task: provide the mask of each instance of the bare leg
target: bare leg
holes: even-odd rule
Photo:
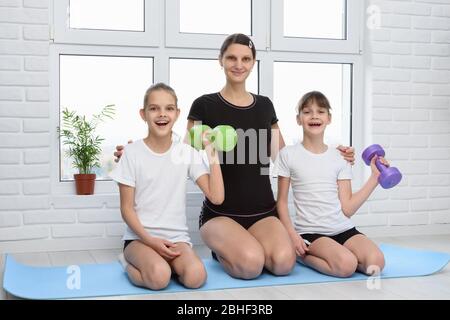
[[[216,253],[220,262],[228,274],[236,278],[251,279],[258,277],[262,272],[264,265],[264,252],[263,248],[256,238],[239,224],[233,220],[227,217],[215,217],[207,222],[201,227],[200,232],[203,240],[208,247]]]
[[[253,224],[248,230],[259,242],[263,247],[265,258],[265,268],[276,275],[288,275],[292,270],[296,261],[296,254],[292,242],[289,237],[286,230],[279,219],[275,217],[267,217]]]
[[[201,260],[194,251],[188,243],[178,242],[176,250],[181,253],[179,256],[169,262],[169,263],[174,271],[178,276],[180,281],[185,287],[190,288],[198,288],[202,286],[206,280],[207,276],[206,270]]]
[[[157,253],[151,248],[138,240],[132,242],[125,248],[124,253],[125,258],[129,264],[127,267],[128,274],[131,280],[135,285],[149,288],[155,290],[159,290],[165,288],[169,283],[171,275],[171,269],[168,263]]]
[[[344,245],[347,248],[357,257],[358,261],[358,269],[359,271],[368,275],[379,274],[383,269],[385,265],[384,255],[383,254],[376,244],[364,235],[359,234],[352,237],[345,242]]]
[[[340,277],[349,277],[356,271],[357,265],[357,258],[352,252],[332,239],[327,237],[322,237],[312,242],[309,248],[308,254],[302,260],[305,264],[325,274]]]
[[[133,265],[129,264],[128,264],[126,268],[126,271],[132,283],[137,286],[142,287],[146,287],[146,286],[142,278],[141,274],[138,269],[136,269]]]

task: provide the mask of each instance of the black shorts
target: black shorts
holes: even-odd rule
[[[218,213],[213,211],[204,204],[202,210],[199,220],[199,229],[208,221],[214,218],[224,216],[222,217],[227,217],[233,220],[239,224],[247,230],[255,223],[265,218],[273,216],[278,218],[278,214],[276,208],[276,207],[266,213],[255,215],[227,215]],[[216,260],[218,260],[215,252],[211,251],[212,257]]]
[[[123,250],[125,250],[125,248],[132,242],[137,240],[125,240],[124,243]]]
[[[263,219],[268,217],[273,216],[278,218],[276,207],[269,211],[265,213],[258,214],[252,215],[233,215],[221,214],[210,209],[207,206],[203,205],[202,211],[200,215],[199,222],[199,229],[208,221],[214,218],[219,217],[227,217],[233,220],[239,224],[247,230],[254,224],[259,221]]]
[[[301,237],[305,240],[307,240],[310,244],[314,241],[322,237],[327,237],[332,239],[342,245],[349,239],[354,236],[362,233],[358,231],[355,227],[341,233],[331,236],[320,234],[311,234],[313,233],[305,234],[301,234]]]

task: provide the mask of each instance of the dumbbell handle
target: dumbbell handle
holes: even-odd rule
[[[227,152],[232,150],[236,146],[237,140],[237,134],[235,130],[231,126],[227,125],[219,125],[212,129],[206,125],[197,125],[192,127],[189,131],[189,135],[190,143],[193,147],[199,150],[203,149],[205,140],[209,141],[218,151],[222,151]]]
[[[380,173],[384,171],[387,167],[387,166],[380,161],[379,157],[377,157],[376,161],[375,159],[375,164]]]

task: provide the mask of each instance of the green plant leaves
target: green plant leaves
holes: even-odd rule
[[[93,115],[92,120],[87,120],[85,116],[80,116],[74,111],[69,110],[67,107],[62,110],[62,128],[58,128],[58,132],[63,139],[63,144],[68,146],[67,155],[68,156],[73,158],[73,166],[78,169],[80,174],[88,174],[93,172],[93,168],[100,166],[99,160],[99,156],[101,152],[101,144],[104,139],[97,135],[95,131],[99,123],[103,122],[107,119],[113,119],[115,112],[115,105],[107,105],[97,114]]]

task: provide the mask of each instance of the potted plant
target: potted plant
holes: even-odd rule
[[[76,191],[78,195],[90,195],[94,193],[94,188],[96,176],[93,168],[100,167],[99,156],[102,153],[101,144],[104,139],[96,134],[96,129],[99,123],[105,121],[107,118],[112,119],[115,112],[114,105],[107,105],[102,109],[100,113],[93,115],[91,120],[87,120],[85,115],[80,116],[77,113],[66,108],[62,112],[62,128],[58,128],[61,136],[63,139],[63,144],[69,148],[65,154],[73,159],[72,166],[78,170],[78,174],[74,174],[76,186]]]

